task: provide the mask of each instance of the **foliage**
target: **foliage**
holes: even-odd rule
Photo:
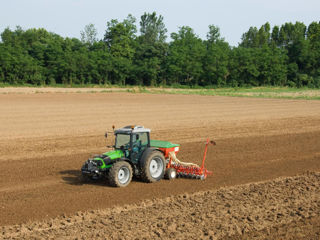
[[[134,72],[132,78],[133,80],[132,85],[156,85],[165,83],[164,74],[164,66],[166,58],[168,45],[165,41],[167,29],[165,27],[162,16],[157,17],[156,12],[151,13],[153,14],[145,13],[141,16],[140,27],[140,31],[141,35],[137,39],[136,52],[134,60]]]
[[[201,81],[201,77],[203,73],[203,66],[202,64],[205,53],[205,46],[200,38],[196,36],[192,28],[185,26],[180,28],[178,33],[172,33],[171,35],[172,41],[169,46],[169,50],[167,59],[168,75],[168,83],[179,83],[185,85],[198,85]]]
[[[84,31],[81,31],[80,33],[81,37],[81,41],[86,44],[91,45],[95,42],[97,41],[97,30],[92,23],[85,26]]]
[[[143,13],[140,19],[140,34],[137,33],[136,19],[130,15],[121,22],[115,19],[108,21],[103,40],[97,39],[97,31],[93,24],[87,25],[81,33],[81,40],[74,38],[65,38],[41,28],[23,30],[20,26],[13,30],[7,28],[1,33],[0,52],[0,84],[4,86],[9,85],[81,85],[112,85],[124,86],[128,85],[151,86],[177,86],[197,88],[199,86],[209,88],[213,86],[222,87],[228,86],[232,87],[259,86],[320,87],[320,22],[313,22],[308,26],[301,22],[287,23],[271,28],[270,24],[266,23],[259,28],[251,27],[243,35],[239,46],[231,47],[221,36],[219,26],[209,25],[207,40],[201,40],[189,26],[180,27],[178,32],[171,33],[171,40],[167,42],[167,30],[165,26],[163,17],[154,13]]]
[[[203,74],[202,79],[205,79],[207,81],[202,81],[202,85],[209,85],[224,86],[228,85],[227,80],[230,74],[229,68],[228,67],[228,63],[230,59],[231,50],[229,44],[225,42],[223,38],[220,37],[220,31],[219,27],[212,25],[209,26],[209,31],[207,35],[207,41],[204,42],[206,49],[203,61]]]

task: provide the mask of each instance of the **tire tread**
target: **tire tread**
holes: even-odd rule
[[[124,187],[128,185],[131,182],[133,173],[131,165],[128,162],[124,161],[117,161],[117,162],[113,164],[109,170],[108,175],[108,180],[110,185],[114,187]],[[130,172],[130,175],[128,183],[124,185],[119,182],[118,180],[118,176],[117,176],[120,169],[123,165],[124,165],[129,168]]]

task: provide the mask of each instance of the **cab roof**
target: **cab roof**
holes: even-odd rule
[[[143,127],[145,126],[133,125],[129,125],[131,126],[126,126],[115,130],[114,133],[116,134],[121,133],[125,134],[136,133],[141,133],[146,132],[150,133],[151,131],[150,129],[146,128]]]

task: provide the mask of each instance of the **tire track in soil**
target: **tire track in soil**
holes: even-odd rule
[[[44,221],[4,227],[0,228],[4,239],[60,238],[68,239],[209,239],[319,239],[320,235],[320,181],[320,173],[311,172],[300,176],[279,178],[274,180],[222,188],[218,190],[203,191],[191,194],[187,193],[160,199],[145,200],[140,203],[105,209],[86,212],[78,212],[74,215],[64,215],[60,217]]]
[[[7,181],[1,181],[0,188],[1,193],[0,200],[3,209],[0,213],[0,225],[27,222],[25,221],[48,218],[63,214],[71,214],[78,211],[117,206],[130,203],[137,203],[145,199],[166,197],[173,194],[190,193],[198,191],[259,181],[275,178],[281,176],[291,176],[309,170],[320,170],[320,157],[319,153],[320,145],[320,132],[261,137],[251,137],[227,139],[219,141],[218,145],[209,149],[206,166],[215,173],[204,181],[189,179],[178,179],[172,182],[164,180],[154,184],[148,184],[137,181],[133,181],[128,187],[121,189],[109,187],[104,180],[91,184],[82,185],[79,181],[80,169],[83,162],[89,154],[68,155],[63,157],[49,157],[37,159],[20,160],[0,162],[0,168],[8,170],[1,173],[1,178]],[[200,162],[204,146],[203,142],[183,143],[178,157],[185,161]]]

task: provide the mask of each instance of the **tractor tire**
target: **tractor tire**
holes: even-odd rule
[[[108,180],[110,185],[114,187],[125,187],[131,182],[133,173],[131,165],[128,162],[124,161],[119,161],[115,163],[114,163],[110,169],[109,168],[108,176]]]
[[[164,176],[166,164],[165,163],[165,159],[162,153],[158,151],[154,150],[156,151],[152,151],[147,154],[142,156],[142,161],[143,165],[141,171],[141,179],[146,182],[153,183],[151,182],[156,182],[162,179]]]
[[[176,178],[177,177],[177,173],[175,169],[173,168],[168,168],[165,173],[165,178],[169,180],[172,180]]]

